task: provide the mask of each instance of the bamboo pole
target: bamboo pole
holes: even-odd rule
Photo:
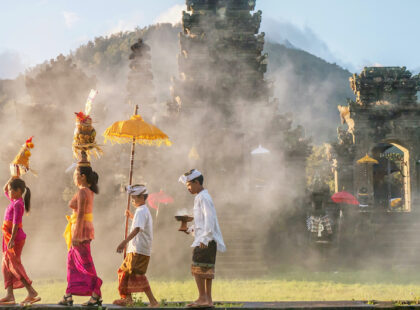
[[[135,137],[133,137],[131,150],[130,163],[129,179],[129,183],[130,187],[132,185],[133,169],[134,164],[135,146]],[[126,215],[125,228],[124,241],[127,237],[128,233],[128,219],[129,219],[128,215]],[[128,211],[130,210],[131,196],[129,193],[127,196],[127,206],[126,210]],[[138,105],[135,105],[134,114],[135,115],[137,115],[138,109]],[[124,259],[126,256],[126,247],[124,250]]]

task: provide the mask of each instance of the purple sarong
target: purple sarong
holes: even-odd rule
[[[67,263],[67,280],[68,284],[66,294],[69,294],[81,296],[90,296],[94,293],[101,297],[100,288],[102,284],[102,280],[97,275],[91,254],[90,245],[90,241],[86,241],[76,247],[72,246],[68,252]]]

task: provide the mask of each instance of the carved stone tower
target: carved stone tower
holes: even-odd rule
[[[259,34],[262,11],[252,13],[255,7],[255,0],[186,0],[187,12],[183,11],[183,31],[180,35],[181,52],[178,58],[180,77],[174,81],[172,92],[174,100],[174,107],[186,111],[196,108],[201,108],[209,104],[220,109],[227,116],[233,112],[232,105],[237,104],[242,101],[268,102],[269,92],[268,83],[263,79],[267,68],[267,55],[262,54],[264,43],[264,33]]]
[[[142,39],[140,39],[130,47],[132,52],[129,57],[129,66],[130,70],[128,75],[127,88],[128,95],[127,97],[127,101],[134,105],[135,104],[140,105],[140,110],[142,114],[147,110],[154,110],[152,104],[156,102],[153,80],[153,77],[151,63],[150,47],[144,43]],[[152,116],[154,113],[145,113]]]

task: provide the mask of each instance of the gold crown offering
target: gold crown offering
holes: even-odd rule
[[[89,114],[91,110],[91,106],[93,101],[96,96],[97,91],[92,89],[86,103],[85,113],[81,112],[75,113],[76,117],[76,127],[74,133],[72,148],[73,148],[73,154],[75,158],[81,158],[82,153],[86,153],[89,160],[92,154],[98,158],[103,152],[99,145],[96,144],[96,132],[92,125],[92,119]]]
[[[31,154],[31,153],[30,149],[34,148],[34,145],[32,141],[33,137],[30,137],[22,146],[18,153],[10,165],[10,169],[12,177],[13,176],[18,176],[22,175],[26,173],[30,170],[32,171],[32,173],[36,174],[33,170],[30,169],[29,165],[29,161]]]

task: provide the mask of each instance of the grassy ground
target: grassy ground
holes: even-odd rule
[[[300,300],[304,301],[317,300],[381,300],[385,301],[398,300],[412,300],[420,296],[420,276],[414,271],[394,271],[357,271],[323,272],[289,271],[285,273],[280,273],[275,277],[268,277],[257,279],[234,280],[222,279],[215,279],[213,292],[214,300],[225,301],[289,301]],[[150,279],[152,289],[158,300],[165,299],[169,301],[182,301],[193,300],[196,296],[196,287],[192,279],[181,281],[154,279]],[[66,283],[49,280],[34,281],[34,286],[39,292],[43,299],[43,303],[56,303],[64,293]],[[105,281],[102,290],[105,303],[109,303],[118,296],[117,289],[117,283],[112,281]],[[22,289],[15,292],[17,300],[22,299],[26,292]],[[76,297],[76,302],[83,302],[87,297]],[[147,301],[145,296],[141,295],[143,301]]]

